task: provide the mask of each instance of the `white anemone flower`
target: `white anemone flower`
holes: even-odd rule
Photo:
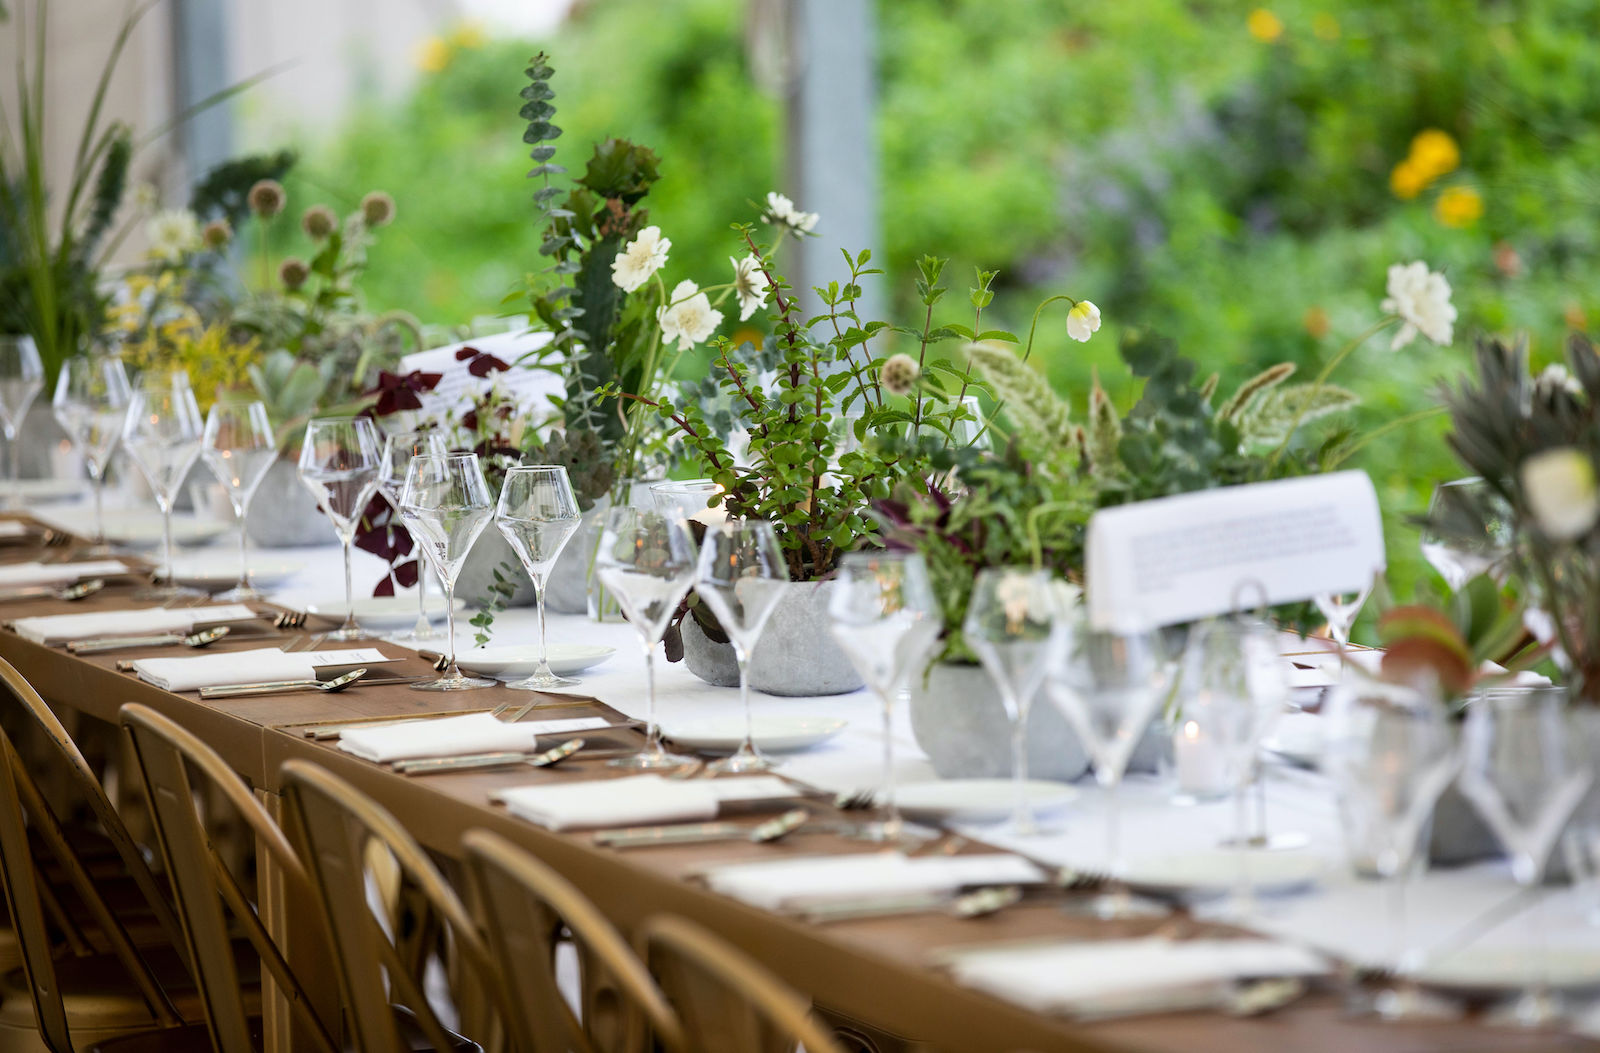
[[[1442,346],[1450,346],[1453,336],[1453,324],[1457,317],[1457,311],[1451,302],[1451,287],[1443,274],[1431,271],[1421,260],[1407,264],[1395,264],[1388,267],[1387,287],[1388,297],[1381,302],[1381,310],[1399,316],[1403,324],[1391,343],[1391,351],[1408,345],[1419,332],[1433,343]]]
[[[765,305],[768,293],[766,277],[761,268],[761,261],[753,254],[743,259],[729,258],[734,271],[733,287],[740,306],[740,321],[746,321],[758,309]]]
[[[661,236],[660,228],[655,225],[645,228],[620,252],[612,263],[613,282],[626,292],[636,291],[666,263],[671,245],[670,240]]]
[[[198,251],[203,245],[201,227],[195,214],[185,209],[157,211],[146,223],[146,233],[150,246],[149,253],[152,258],[172,263],[179,263],[186,255]]]
[[[1570,541],[1585,535],[1600,518],[1600,488],[1597,484],[1594,464],[1586,454],[1574,447],[1559,447],[1542,451],[1528,458],[1520,469],[1521,482],[1535,523],[1543,534],[1554,541]]]
[[[768,192],[767,197],[767,210],[769,222],[782,224],[796,234],[809,233],[815,228],[819,220],[819,214],[800,211],[789,197],[775,192]]]
[[[1080,342],[1087,342],[1093,333],[1100,328],[1101,318],[1099,308],[1090,301],[1082,300],[1075,303],[1069,311],[1067,321],[1067,329],[1069,337]]]
[[[1583,396],[1584,390],[1580,383],[1571,374],[1565,365],[1560,363],[1551,363],[1535,379],[1535,388],[1539,394],[1548,397],[1559,390],[1575,396]]]
[[[668,342],[676,340],[681,351],[686,351],[709,338],[721,323],[723,316],[721,312],[713,309],[706,294],[699,292],[697,284],[691,280],[684,280],[675,287],[668,304],[657,308],[657,320],[661,327],[664,339]]]

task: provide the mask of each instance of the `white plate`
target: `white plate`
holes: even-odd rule
[[[414,593],[388,597],[357,597],[354,602],[355,615],[358,622],[369,630],[402,630],[410,628],[416,621],[418,613],[418,602]],[[304,609],[310,614],[343,620],[348,609],[345,599],[341,597],[307,605]],[[446,617],[445,597],[430,592],[426,601],[429,618],[436,622]],[[457,597],[454,607],[458,613],[466,607],[465,601]]]
[[[764,714],[755,716],[753,723],[753,733],[758,749],[769,752],[791,752],[807,749],[834,737],[847,726],[848,721],[832,718]],[[680,747],[701,752],[731,754],[741,746],[745,732],[745,722],[742,716],[685,720],[663,725],[663,734]]]
[[[907,818],[924,821],[990,822],[1008,819],[1013,812],[1016,796],[1015,783],[1009,779],[947,779],[903,784],[897,787],[895,797],[898,808]],[[1065,784],[1040,780],[1031,780],[1025,783],[1025,791],[1033,811],[1041,812],[1059,808],[1075,799],[1080,791]]]
[[[78,499],[87,493],[88,485],[85,480],[70,478],[40,478],[36,479],[26,479],[5,483],[1,488],[7,495],[19,497],[26,503],[44,503]]]
[[[1132,889],[1165,893],[1218,894],[1229,892],[1238,880],[1238,855],[1231,849],[1218,848],[1178,855],[1148,857],[1131,860],[1125,865],[1124,880]],[[1303,851],[1251,851],[1249,859],[1250,886],[1256,891],[1269,893],[1299,888],[1313,883],[1338,862],[1325,856]]]
[[[538,666],[538,648],[535,644],[476,649],[458,654],[458,661],[463,669],[478,675],[518,678],[532,674]],[[553,673],[563,676],[572,675],[604,662],[616,651],[612,647],[551,642],[548,646],[548,659]]]
[[[238,554],[215,552],[190,555],[181,555],[176,559],[175,578],[178,584],[209,589],[224,589],[234,586],[238,581],[240,566]],[[252,553],[249,561],[251,581],[256,587],[272,587],[282,583],[306,567],[303,561],[273,558]]]
[[[1534,947],[1503,947],[1469,946],[1424,963],[1414,974],[1417,981],[1430,986],[1471,991],[1489,992],[1524,987],[1540,968],[1547,969],[1548,982],[1556,988],[1600,987],[1600,947],[1551,947],[1541,961],[1540,952]]]
[[[109,543],[126,547],[144,549],[157,548],[164,543],[164,526],[160,514],[108,509],[105,519],[105,531]],[[175,515],[173,521],[173,537],[175,546],[197,546],[207,544],[232,529],[232,524],[217,520]]]

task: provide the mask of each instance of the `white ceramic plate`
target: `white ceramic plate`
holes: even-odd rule
[[[1550,947],[1540,966],[1539,952],[1533,947],[1468,946],[1422,965],[1415,975],[1416,980],[1429,986],[1483,992],[1515,989],[1524,986],[1541,968],[1546,969],[1549,983],[1557,988],[1600,987],[1600,947]]]
[[[764,751],[778,753],[805,750],[830,739],[847,727],[847,721],[832,718],[760,714],[753,719],[753,734],[758,748]],[[681,748],[714,754],[731,754],[741,746],[746,731],[743,716],[683,720],[663,725],[663,734]]]
[[[364,627],[373,630],[407,630],[415,623],[418,612],[418,603],[414,593],[390,597],[357,597],[354,602],[356,620]],[[343,620],[348,609],[343,597],[306,605],[305,610],[310,614]],[[446,616],[445,597],[430,592],[426,601],[429,617],[436,623]],[[466,602],[457,597],[454,607],[458,613],[465,608]]]
[[[536,670],[538,661],[538,647],[533,645],[476,649],[460,653],[457,660],[463,669],[478,675],[517,678],[528,676]],[[548,646],[548,658],[553,673],[563,676],[572,675],[604,662],[616,651],[613,647],[551,642]]]
[[[158,514],[124,510],[106,510],[105,527],[108,543],[139,549],[159,548],[163,543],[164,531],[162,517]],[[173,536],[175,546],[197,546],[209,543],[232,528],[232,524],[216,520],[174,515]]]
[[[85,480],[70,478],[38,478],[5,483],[3,489],[6,494],[19,497],[26,503],[44,503],[77,499],[87,494],[88,486]]]
[[[181,585],[210,589],[226,589],[236,585],[239,576],[240,564],[238,554],[215,552],[181,556],[176,557],[175,579]],[[289,579],[305,567],[304,561],[282,559],[252,553],[249,561],[251,582],[259,588],[276,586]]]
[[[1232,890],[1238,878],[1238,856],[1232,849],[1217,848],[1178,855],[1154,856],[1131,860],[1126,864],[1124,877],[1128,886],[1136,890],[1175,894],[1222,894]],[[1296,889],[1313,883],[1338,862],[1321,855],[1303,851],[1257,851],[1250,854],[1249,873],[1252,889],[1265,893]]]
[[[895,797],[898,808],[909,819],[926,821],[988,822],[1003,820],[1011,817],[1015,802],[1015,783],[1009,779],[950,779],[908,783],[897,787]],[[1041,780],[1030,780],[1025,785],[1029,803],[1036,813],[1060,808],[1079,796],[1079,790],[1065,784]]]

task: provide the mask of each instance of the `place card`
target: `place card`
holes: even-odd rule
[[[1241,606],[1274,605],[1364,589],[1385,565],[1381,518],[1375,491],[1365,472],[1345,471],[1270,482],[1215,489],[1099,510],[1089,521],[1086,558],[1087,600],[1091,623],[1099,629],[1134,633],[1224,613]]]
[[[418,395],[423,407],[418,414],[430,417],[440,417],[451,412],[460,414],[496,382],[536,419],[553,406],[550,396],[562,397],[565,393],[560,374],[549,369],[516,365],[518,360],[542,348],[550,339],[550,333],[518,331],[487,335],[411,354],[401,360],[401,372],[421,371],[441,374],[433,390]],[[473,373],[471,358],[459,358],[457,354],[469,348],[490,355],[511,366],[509,370],[493,370],[483,374]]]

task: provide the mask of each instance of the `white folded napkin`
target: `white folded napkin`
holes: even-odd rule
[[[395,660],[384,657],[376,648],[360,648],[343,650],[287,653],[277,648],[262,648],[251,650],[168,658],[149,658],[136,661],[132,666],[139,678],[164,689],[175,692],[197,690],[201,688],[286,680],[314,679],[316,669],[328,666],[360,665],[365,666]]]
[[[1203,939],[1176,941],[1162,937],[948,951],[939,956],[957,981],[1037,1011],[1093,1015],[1198,1007],[1215,1003],[1235,980],[1316,975],[1327,972],[1327,963],[1313,952],[1286,944],[1260,939]]]
[[[126,564],[118,560],[92,560],[83,562],[49,563],[31,562],[0,566],[0,588],[13,588],[46,585],[64,585],[91,578],[126,574],[130,571]]]
[[[719,799],[712,780],[669,780],[653,773],[612,779],[522,787],[504,791],[500,795],[510,814],[553,830],[585,829],[711,819],[718,813]]]
[[[592,730],[609,726],[610,722],[603,717],[573,718],[552,721],[507,723],[485,712],[406,724],[367,728],[351,728],[341,733],[339,748],[362,758],[381,763],[421,758],[461,756],[475,753],[532,751],[537,735]]]
[[[1017,855],[997,854],[913,858],[897,853],[872,853],[854,855],[809,857],[722,866],[709,869],[704,876],[711,889],[766,909],[794,908],[840,900],[944,892],[975,885],[1038,883],[1045,876],[1038,867]]]
[[[158,607],[118,611],[100,611],[24,618],[14,621],[15,632],[27,639],[53,645],[66,641],[108,636],[140,635],[190,631],[193,626],[252,620],[258,616],[249,607],[239,604],[171,609]]]
[[[26,524],[19,520],[0,520],[0,539],[7,539],[23,537],[29,532]]]

